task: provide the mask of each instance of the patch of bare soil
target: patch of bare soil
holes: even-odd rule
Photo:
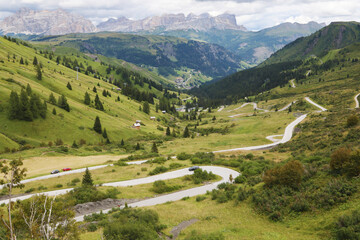
[[[123,205],[139,201],[139,199],[113,199],[110,198],[95,202],[90,202],[81,204],[77,204],[74,208],[74,209],[76,216],[90,214],[99,211],[115,207],[119,207]]]
[[[173,228],[170,233],[172,234],[172,238],[170,239],[174,240],[176,239],[182,230],[193,224],[199,220],[197,219],[189,219],[191,220],[184,221],[182,222],[178,225]]]

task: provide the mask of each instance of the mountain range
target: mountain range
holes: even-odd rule
[[[48,35],[62,35],[72,33],[89,33],[105,31],[115,32],[132,33],[143,35],[150,35],[173,36],[220,45],[238,56],[242,63],[242,68],[245,68],[256,65],[267,59],[270,55],[284,46],[300,37],[309,35],[326,25],[314,22],[310,22],[306,24],[292,23],[285,23],[258,31],[249,31],[243,26],[237,24],[235,15],[226,13],[216,16],[205,13],[199,15],[191,14],[165,14],[161,16],[155,16],[149,17],[139,20],[132,20],[125,17],[111,18],[106,21],[101,23],[96,26],[88,20],[84,18],[65,11],[61,9],[50,11],[46,10],[38,11],[22,8],[13,15],[6,18],[0,23],[0,33],[5,34]]]

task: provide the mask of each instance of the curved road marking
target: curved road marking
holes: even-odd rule
[[[359,102],[358,98],[360,94],[359,92],[354,98],[356,104],[355,108],[359,108]]]
[[[46,175],[29,179],[22,180],[21,183],[24,184],[29,182],[47,179],[53,178],[66,175],[85,172],[86,168],[80,168],[82,169],[77,169],[69,171],[63,172],[57,173],[59,174],[54,174]],[[115,166],[112,164],[109,164],[105,165],[101,165],[90,167],[87,168],[90,170],[94,170],[104,168],[110,166]],[[137,161],[125,162],[130,165],[136,164],[140,164],[144,163],[149,160],[142,160],[141,161]],[[0,189],[2,189],[4,186],[5,185],[0,185]]]
[[[218,110],[218,112],[221,112],[224,108],[224,106],[221,106]]]

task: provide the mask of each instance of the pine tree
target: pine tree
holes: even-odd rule
[[[135,148],[135,150],[140,150],[140,144],[138,142]]]
[[[32,92],[31,86],[28,84],[27,83],[26,91],[27,95],[30,96],[31,96]]]
[[[47,110],[47,104],[45,100],[44,99],[43,104],[41,104],[39,108],[39,112],[40,116],[44,119],[46,118]]]
[[[91,174],[88,168],[87,167],[83,176],[82,183],[83,188],[84,187],[89,187],[93,186],[93,182]]]
[[[158,151],[155,141],[152,146],[152,150],[150,150],[154,153],[158,153]]]
[[[106,129],[105,127],[102,133],[103,138],[107,139],[108,137],[106,130]]]
[[[91,99],[90,100],[90,96],[86,91],[84,99],[84,103],[87,105],[90,105]]]
[[[58,104],[57,103],[55,98],[52,92],[49,96],[49,102],[54,105]]]
[[[42,80],[42,74],[41,69],[39,65],[37,65],[36,69],[37,73],[36,77],[38,80]]]
[[[97,93],[97,90],[95,86],[93,88],[93,92],[96,93]]]
[[[186,138],[190,137],[190,135],[188,127],[186,125],[183,135],[183,137]]]
[[[34,119],[38,118],[40,110],[39,109],[39,108],[41,104],[39,97],[35,94],[32,94],[30,98],[30,110],[32,114]]]
[[[171,135],[170,130],[169,126],[168,128],[167,126],[166,132],[166,136],[170,136]]]
[[[63,109],[69,112],[70,112],[70,108],[66,98],[64,95],[61,95],[58,100],[58,106]]]
[[[123,144],[125,144],[123,139],[122,138],[120,145],[123,146],[125,145]]]
[[[176,133],[175,128],[173,128],[172,135],[174,137],[176,137]]]
[[[94,131],[100,134],[102,133],[102,129],[100,120],[98,116],[97,116],[94,123],[94,128],[93,126]]]
[[[98,95],[96,93],[95,102],[95,108],[102,111],[104,110],[103,104],[101,102]]]
[[[38,62],[36,56],[35,56],[33,61],[33,65],[38,65]]]
[[[21,64],[23,65],[24,63],[24,61],[22,57],[21,56],[20,63]]]
[[[69,81],[67,84],[67,88],[70,90],[72,90],[72,87]]]
[[[120,101],[120,97],[118,95],[117,100],[118,101]]]
[[[146,100],[143,104],[143,112],[147,114],[151,113],[150,112],[150,107],[148,102]]]
[[[27,93],[22,89],[21,91],[20,98],[20,120],[31,121],[33,120],[33,116],[30,109],[30,104]]]
[[[107,91],[104,89],[102,93],[103,96],[106,97],[107,97]]]
[[[9,104],[10,102],[9,111],[9,119],[11,120],[16,119],[20,119],[20,102],[18,94],[14,91],[12,91],[10,95],[10,99]]]
[[[58,114],[57,113],[55,108],[53,108],[52,113],[54,115]]]
[[[73,145],[72,143],[72,148],[78,148],[78,145],[74,139]]]

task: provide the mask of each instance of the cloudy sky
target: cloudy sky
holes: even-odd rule
[[[119,0],[0,0],[0,20],[12,14],[22,7],[26,7],[37,10],[50,10],[60,8],[82,15],[91,20],[95,24],[113,17],[125,16],[134,19],[141,19],[149,16],[160,15],[166,13],[183,13],[187,14],[192,13],[199,14],[207,12],[214,16],[225,12],[235,14],[239,25],[243,25],[250,30],[258,30],[267,27],[273,26],[283,22],[296,22],[305,23],[313,21],[329,23],[333,21],[360,21],[360,0],[225,0]]]

